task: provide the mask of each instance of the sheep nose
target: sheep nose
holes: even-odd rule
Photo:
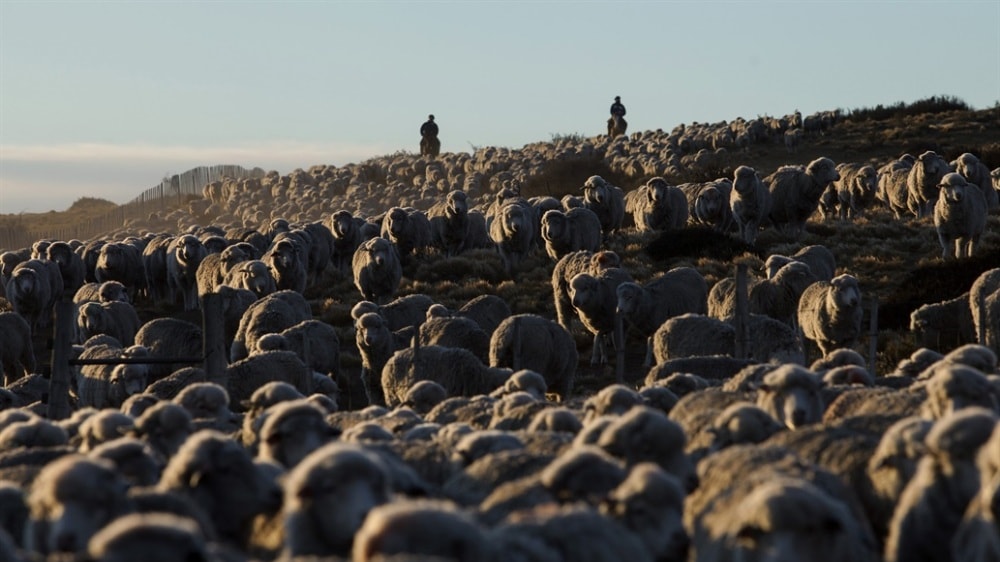
[[[799,426],[803,425],[806,421],[806,411],[801,408],[796,408],[792,414],[792,419],[795,426]]]

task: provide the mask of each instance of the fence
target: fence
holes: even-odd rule
[[[238,178],[261,178],[266,172],[259,168],[248,169],[234,165],[217,165],[208,167],[199,167],[165,179],[159,184],[147,190],[133,200],[116,208],[101,216],[84,220],[78,223],[63,227],[54,227],[45,224],[42,218],[20,221],[15,224],[0,226],[0,249],[11,250],[30,246],[33,242],[40,239],[63,240],[79,239],[86,240],[120,228],[133,219],[145,219],[152,213],[182,206],[189,196],[201,196],[205,185],[225,177]]]

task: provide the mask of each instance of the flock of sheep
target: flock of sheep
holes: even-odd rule
[[[913,310],[912,329],[922,346],[890,373],[874,373],[860,354],[863,280],[837,267],[836,255],[821,244],[766,258],[766,275],[742,289],[734,278],[709,284],[697,267],[678,267],[636,280],[608,243],[628,231],[650,236],[696,224],[753,244],[762,228],[797,241],[816,216],[854,220],[882,205],[902,220],[933,222],[945,258],[971,256],[999,202],[1000,176],[967,152],[951,163],[931,152],[883,163],[836,163],[825,157],[763,175],[747,164],[712,182],[671,185],[671,171],[753,143],[784,142],[789,151],[838,122],[839,115],[825,112],[633,134],[427,158],[403,155],[340,168],[325,166],[252,180],[227,180],[205,186],[205,198],[151,221],[144,233],[132,225],[93,241],[47,241],[0,254],[0,358],[5,384],[0,395],[0,560],[460,560],[465,561],[1000,560],[1000,269],[986,270],[962,297]],[[516,309],[496,294],[483,294],[452,310],[423,293],[398,294],[424,257],[496,259],[514,282],[536,254],[550,259],[553,317]],[[47,419],[48,379],[41,374],[39,336],[51,331],[53,306],[70,295],[76,307],[75,355],[96,362],[78,367],[71,385],[74,411],[68,419]],[[586,180],[577,196],[523,198],[518,187],[543,173],[545,161],[584,161],[599,156],[614,169],[642,169],[656,176],[628,192],[597,175]],[[221,297],[228,362],[221,385],[182,359],[204,355],[202,327],[182,319],[210,293]],[[319,320],[306,294],[319,294],[334,279],[352,279],[350,326]],[[588,397],[573,394],[581,360],[575,334],[591,335],[590,365],[615,365],[618,378]],[[344,408],[345,376],[364,388],[366,408]],[[644,365],[624,366],[628,337],[646,342]],[[361,369],[347,368],[340,359],[343,349],[357,350]],[[142,321],[151,308],[172,313]]]

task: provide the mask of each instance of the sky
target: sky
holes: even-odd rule
[[[317,1],[92,1],[0,0],[0,214],[67,209],[79,197],[99,197],[124,204],[169,175],[203,165],[234,164],[285,173],[317,164],[342,165],[400,151],[418,152],[419,126],[433,112],[439,125],[443,151],[470,152],[481,146],[519,147],[559,135],[601,133],[615,94],[627,106],[630,131],[673,128],[676,124],[876,106],[942,95],[958,97],[977,110],[1000,103],[1000,0],[719,1]]]

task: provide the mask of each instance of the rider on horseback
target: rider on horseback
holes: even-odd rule
[[[610,114],[613,116],[624,117],[626,114],[626,110],[624,106],[620,101],[620,96],[615,96],[614,101],[610,108]]]
[[[430,114],[426,122],[422,124],[420,129],[421,139],[420,145],[421,155],[428,155],[435,156],[439,153],[440,147],[440,142],[437,138],[439,130],[437,125],[434,121],[434,115]]]
[[[627,122],[623,119],[626,112],[624,105],[620,101],[620,96],[615,96],[614,101],[610,108],[611,117],[608,120],[607,124],[609,137],[617,136],[617,134],[624,134],[627,127]]]

